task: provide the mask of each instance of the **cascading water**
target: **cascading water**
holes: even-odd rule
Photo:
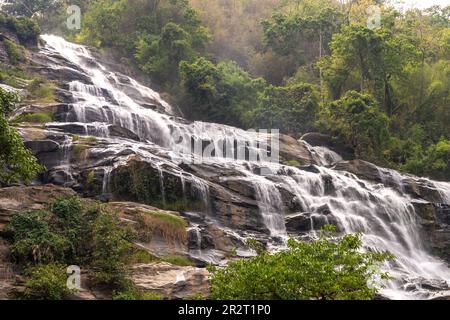
[[[223,177],[223,179],[238,179],[254,186],[256,199],[264,222],[273,237],[287,236],[284,220],[284,206],[279,189],[284,188],[294,194],[301,208],[301,214],[307,214],[311,221],[312,237],[319,218],[328,222],[334,222],[343,233],[362,232],[364,247],[369,250],[391,251],[397,259],[384,267],[396,280],[388,282],[382,293],[391,298],[427,298],[430,294],[418,284],[417,279],[450,280],[450,270],[443,262],[427,253],[420,238],[420,227],[410,198],[395,189],[362,180],[351,174],[326,168],[342,160],[339,155],[325,148],[308,146],[315,161],[319,165],[314,172],[273,164],[240,162],[232,159],[212,157],[203,161],[231,168],[237,174],[233,177]],[[201,193],[208,211],[208,183],[201,179],[180,169],[176,161],[186,156],[178,153],[175,137],[186,134],[194,140],[214,142],[214,146],[219,149],[224,143],[237,140],[251,140],[255,138],[245,131],[224,125],[197,122],[190,124],[175,119],[171,107],[155,92],[132,79],[109,71],[94,58],[85,47],[69,43],[59,37],[47,35],[42,37],[46,44],[42,50],[43,54],[60,55],[89,77],[90,83],[75,80],[68,84],[74,101],[66,119],[76,119],[67,124],[84,124],[86,135],[93,135],[108,139],[111,153],[118,154],[128,148],[141,158],[160,170],[162,189],[164,193],[164,171],[168,168],[179,175],[184,191],[187,180]],[[140,142],[121,139],[109,138],[107,130],[112,124],[132,132],[140,138]],[[435,183],[445,202],[450,205],[450,183]],[[273,175],[261,176],[254,173],[253,166],[271,166]],[[112,168],[106,168],[102,192],[108,193],[108,183]],[[65,123],[51,123],[47,127],[64,129]],[[152,103],[159,105],[160,111],[149,108]],[[401,176],[394,175],[396,182],[401,186]],[[171,154],[171,160],[157,154]],[[202,238],[197,234],[197,240]]]

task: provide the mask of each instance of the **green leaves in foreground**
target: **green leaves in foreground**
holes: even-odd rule
[[[8,123],[7,117],[11,111],[15,102],[17,102],[16,96],[7,92],[0,88],[0,184],[4,183],[8,184],[14,182],[21,182],[19,181],[30,182],[35,176],[35,175],[42,171],[43,167],[39,164],[31,152],[31,151],[25,148],[23,141],[18,131]]]
[[[288,243],[289,250],[272,254],[268,252],[261,251],[259,256],[246,260],[238,260],[231,263],[224,269],[211,268],[212,276],[212,299],[253,300],[308,300],[312,299],[327,300],[364,300],[373,299],[379,288],[380,283],[376,283],[375,279],[387,279],[388,275],[380,271],[378,267],[381,263],[394,258],[389,253],[361,252],[361,235],[347,235],[337,241],[332,241],[330,237],[324,233],[320,239],[312,242],[299,242],[291,239]]]

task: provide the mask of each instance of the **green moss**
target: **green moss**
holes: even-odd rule
[[[24,123],[22,122],[29,123],[45,123],[52,122],[53,120],[53,113],[49,112],[37,112],[35,113],[31,113],[20,115],[13,120],[14,123]]]
[[[164,221],[172,225],[176,228],[186,228],[187,224],[185,220],[181,217],[168,212],[158,211],[159,212],[155,212],[147,213],[157,218],[162,221]]]
[[[77,158],[82,158],[88,148],[86,145],[78,144],[75,145],[74,144],[72,149],[74,156]]]
[[[299,161],[295,160],[285,160],[287,161],[283,161],[283,165],[288,166],[297,167],[301,166],[300,165]]]
[[[186,229],[187,225],[184,219],[172,213],[168,212],[159,211],[157,212],[146,212],[144,213],[136,212],[137,232],[139,240],[150,243],[155,235],[161,235],[167,242],[174,243],[185,243],[187,240],[187,234]]]
[[[5,46],[6,52],[11,63],[11,64],[15,65],[19,65],[20,63],[25,61],[23,50],[24,49],[15,43],[7,39],[6,38],[3,42]]]
[[[95,177],[95,171],[92,170],[88,173],[87,178],[87,184],[91,186],[93,185]]]
[[[72,141],[75,142],[81,141],[84,142],[90,143],[94,143],[98,142],[98,140],[97,138],[93,136],[88,136],[86,137],[84,136],[75,135],[72,137]]]
[[[42,103],[50,103],[55,102],[54,85],[39,78],[34,78],[30,83],[27,88],[29,92],[28,99],[38,101]]]
[[[130,255],[129,260],[130,265],[137,264],[141,264],[139,263],[147,264],[160,261],[161,260],[157,257],[151,254],[147,251],[143,249],[137,249]]]
[[[174,265],[181,266],[193,266],[195,265],[193,261],[189,260],[187,257],[179,255],[169,255],[162,258],[162,261],[164,261]]]
[[[164,297],[157,293],[153,292],[144,292],[135,286],[133,283],[129,282],[124,288],[122,291],[116,292],[113,295],[113,300],[162,300],[165,298]]]

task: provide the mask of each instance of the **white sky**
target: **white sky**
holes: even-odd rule
[[[409,8],[413,7],[422,8],[426,8],[430,7],[434,5],[438,5],[445,6],[450,5],[450,0],[394,0],[396,1],[391,1],[394,2],[399,3],[399,6]]]

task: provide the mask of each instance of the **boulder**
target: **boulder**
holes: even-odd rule
[[[340,155],[344,159],[349,160],[354,159],[354,150],[347,146],[334,140],[330,135],[323,134],[315,132],[307,133],[300,138],[300,140],[305,142],[314,147],[325,147],[335,152]]]
[[[170,299],[183,299],[200,295],[204,297],[208,297],[210,291],[209,274],[206,269],[187,266],[176,266],[162,262],[164,263],[144,264],[138,264],[133,266],[130,271],[130,279],[138,288],[146,292],[154,292]]]
[[[291,137],[286,135],[280,134],[280,157],[285,161],[292,161],[292,160],[296,161],[301,165],[307,166],[314,163],[311,153],[306,146],[302,143]]]
[[[39,186],[32,186],[26,187],[22,186],[18,187],[11,187],[0,189],[0,231],[4,229],[5,226],[13,215],[24,211],[33,210],[38,210],[46,208],[47,205],[59,198],[67,198],[76,194],[73,190],[53,185],[41,185]]]
[[[42,153],[52,152],[57,151],[60,147],[59,143],[56,142],[51,140],[35,140],[31,141],[27,141],[24,143],[26,147],[32,151],[34,155],[38,155]]]

